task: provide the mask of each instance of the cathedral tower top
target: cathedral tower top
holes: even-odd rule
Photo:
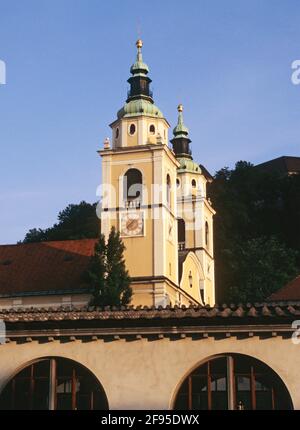
[[[151,80],[148,75],[149,71],[149,67],[143,60],[142,51],[143,43],[141,39],[138,39],[136,43],[137,51],[136,60],[132,65],[130,69],[131,77],[126,81],[130,84],[130,88],[128,92],[126,102],[123,108],[117,113],[118,119],[125,117],[130,117],[144,115],[156,118],[163,118],[163,114],[154,103],[153,94],[150,88]]]
[[[185,125],[183,119],[183,105],[179,104],[177,109],[178,111],[178,121],[176,126],[173,130],[174,137],[171,141],[176,158],[183,158],[181,157],[192,159],[192,153],[191,155],[190,145],[191,141],[188,136],[189,130]]]

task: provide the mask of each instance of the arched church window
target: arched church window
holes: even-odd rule
[[[129,130],[129,134],[132,135],[134,135],[136,131],[136,127],[135,124],[130,124]]]
[[[51,409],[60,410],[104,410],[108,409],[108,402],[104,391],[101,385],[97,379],[90,371],[80,364],[68,359],[62,358],[44,358],[36,361],[22,370],[8,382],[0,396],[0,410],[47,410]]]
[[[178,244],[179,250],[184,250],[185,248],[185,239],[186,241],[185,234],[185,223],[184,219],[179,218],[178,221]]]
[[[191,185],[192,183],[192,188],[196,188],[197,184],[195,179],[192,179]]]
[[[205,223],[205,244],[207,248],[209,245],[209,226],[207,220]]]
[[[171,181],[170,176],[171,175],[167,174],[166,183],[166,192],[167,200],[167,204],[170,208],[171,204]]]
[[[178,188],[180,188],[180,181],[177,177],[176,182],[177,189]]]
[[[149,128],[149,133],[153,135],[155,134],[155,127],[152,123]]]
[[[142,174],[139,169],[132,168],[127,171],[124,176],[124,199],[125,203],[129,206],[140,206],[142,199],[142,193],[143,183]]]
[[[119,136],[119,128],[117,128],[116,131],[115,136],[117,140]]]
[[[200,366],[189,375],[182,384],[177,394],[175,402],[174,408],[178,410],[233,410],[237,409],[254,410],[287,410],[292,409],[292,404],[290,396],[285,386],[280,378],[272,369],[262,362],[254,358],[239,354],[231,354],[217,357],[208,361]]]

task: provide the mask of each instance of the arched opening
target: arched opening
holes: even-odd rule
[[[186,235],[185,230],[185,223],[184,219],[180,218],[178,220],[178,246],[179,250],[184,250],[185,248]]]
[[[80,364],[72,360],[63,358],[52,357],[50,358],[42,358],[30,364],[14,376],[5,387],[0,396],[0,410],[108,410],[108,405],[107,397],[101,385],[95,376],[86,368]]]
[[[119,137],[119,128],[116,128],[115,136],[117,140]]]
[[[151,124],[149,128],[149,133],[152,135],[156,134],[155,133],[155,125],[153,124]]]
[[[192,184],[192,188],[196,188],[197,184],[195,179],[192,179],[191,184]]]
[[[127,171],[124,176],[124,182],[123,184],[124,186],[123,195],[126,207],[139,207],[142,201],[142,187],[143,189],[142,180],[142,173],[137,169],[132,168]]]
[[[135,124],[130,124],[129,130],[129,134],[132,135],[134,135],[136,131],[136,127]]]
[[[216,357],[204,363],[194,370],[183,382],[177,394],[175,402],[174,408],[180,410],[231,410],[235,409],[256,410],[288,410],[292,409],[292,402],[289,394],[285,386],[279,376],[268,366],[255,358],[239,354],[230,354]]]
[[[170,208],[171,205],[171,181],[170,176],[171,175],[167,174],[166,181],[166,190],[167,204]]]

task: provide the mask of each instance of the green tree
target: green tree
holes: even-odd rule
[[[229,291],[229,298],[235,302],[260,302],[264,300],[298,274],[297,260],[298,252],[288,248],[275,237],[268,238],[264,237],[251,240],[234,245],[232,249],[228,250],[229,256],[230,268],[232,273]]]
[[[243,252],[248,253],[248,241],[262,239],[256,245],[261,245],[265,239],[277,238],[278,242],[288,250],[295,251],[297,256],[296,265],[300,272],[300,230],[299,226],[300,214],[300,175],[284,176],[274,173],[267,173],[259,170],[249,163],[241,160],[236,165],[234,169],[224,168],[216,173],[215,179],[208,189],[208,193],[217,212],[214,221],[215,268],[217,301],[226,301],[231,299],[233,286],[238,289],[237,281],[241,283],[241,279],[237,279],[237,270],[243,271],[244,258]],[[286,279],[283,275],[281,284],[275,281],[275,289],[283,286]],[[262,285],[256,283],[252,288],[260,290]],[[252,265],[253,275],[259,267]],[[255,255],[251,254],[255,263]],[[239,300],[243,300],[245,296],[241,296]],[[238,300],[238,294],[235,294],[236,300]],[[263,291],[267,290],[262,286]]]
[[[105,240],[102,234],[99,240],[95,247],[95,253],[91,260],[89,267],[85,275],[86,280],[93,290],[93,297],[91,301],[91,305],[100,306],[119,306],[129,304],[132,296],[132,290],[130,286],[130,278],[125,266],[124,253],[125,247],[120,237],[119,232],[113,227],[111,231],[106,245]]]
[[[55,223],[52,227],[45,229],[31,229],[26,235],[23,242],[26,243],[60,240],[91,238],[99,237],[100,231],[100,221],[96,213],[96,203],[92,204],[83,201],[78,204],[70,204],[58,214],[58,223]]]

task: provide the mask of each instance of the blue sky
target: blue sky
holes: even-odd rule
[[[0,87],[0,243],[14,243],[23,238],[27,230],[34,227],[44,228],[55,223],[58,211],[70,203],[76,203],[84,199],[90,202],[96,201],[95,191],[101,177],[101,165],[96,150],[100,148],[105,137],[110,135],[108,124],[115,119],[117,111],[125,101],[130,66],[135,57],[135,42],[140,32],[144,42],[143,55],[150,68],[155,101],[173,127],[177,116],[176,107],[180,101],[184,106],[185,121],[190,129],[194,158],[206,166],[212,173],[224,166],[233,166],[237,160],[246,160],[257,163],[282,155],[300,155],[300,87],[291,84],[291,62],[300,58],[299,30],[300,4],[299,0],[185,0],[142,1],[122,0],[101,1],[97,0],[0,0],[0,59],[5,61],[7,66],[7,84]]]

